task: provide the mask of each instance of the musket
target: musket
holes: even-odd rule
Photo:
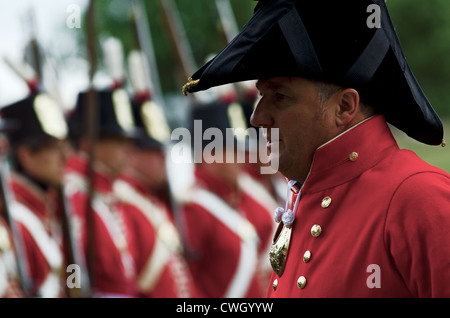
[[[36,34],[36,21],[35,16],[34,7],[30,7],[28,14],[28,19],[30,34],[30,40],[25,50],[25,60],[35,71],[39,79],[43,79],[42,61],[43,57],[41,54]],[[41,83],[42,86],[42,80]]]
[[[23,243],[22,237],[19,232],[17,225],[14,221],[10,208],[10,204],[15,201],[13,192],[10,188],[10,179],[11,181],[10,172],[11,170],[9,160],[9,150],[1,154],[0,165],[0,198],[3,202],[4,208],[4,217],[10,229],[13,241],[18,278],[19,278],[20,285],[25,297],[29,297],[32,296],[32,285],[28,270],[28,262]],[[11,129],[15,129],[15,127],[11,127]]]
[[[144,72],[150,86],[152,97],[158,105],[165,109],[165,105],[161,85],[154,47],[152,39],[150,25],[147,18],[145,3],[141,0],[131,0],[131,18],[132,26],[135,38],[136,50],[141,51],[147,64],[147,68]]]
[[[37,87],[30,87],[31,91],[43,91],[43,87],[45,86],[45,93],[50,96],[60,105],[64,106],[64,101],[61,96],[58,85],[58,71],[53,59],[49,59],[49,51],[44,51],[40,43],[37,35],[38,31],[34,6],[31,6],[27,13],[26,23],[29,34],[29,41],[25,49],[24,61],[33,68],[39,81],[34,82]],[[46,82],[44,84],[44,78]]]
[[[225,37],[227,41],[227,44],[231,42],[238,33],[239,31],[233,11],[229,0],[215,0],[216,5],[219,16]]]
[[[185,33],[181,19],[175,3],[173,0],[161,0],[163,12],[163,21],[169,34],[170,42],[176,55],[181,70],[181,74],[183,82],[190,77],[197,68],[194,56],[190,46],[189,42]],[[194,108],[199,102],[195,94],[189,94]],[[188,95],[185,91],[185,87],[183,87],[183,95]]]
[[[98,97],[94,87],[94,77],[97,65],[97,49],[95,15],[95,0],[90,0],[87,11],[87,23],[86,27],[87,49],[87,54],[90,67],[89,70],[89,86],[87,94],[87,102],[83,105],[84,123],[86,123],[86,135],[89,141],[88,158],[87,191],[86,209],[87,245],[87,255],[86,259],[88,270],[88,275],[89,279],[91,296],[95,293],[94,288],[95,287],[94,262],[96,252],[95,241],[95,218],[92,204],[94,196],[94,156],[95,144],[99,137],[98,125],[99,121]]]

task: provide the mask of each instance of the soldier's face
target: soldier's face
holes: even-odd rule
[[[161,149],[147,149],[143,150],[136,150],[132,152],[131,157],[129,163],[133,168],[137,175],[150,189],[157,190],[163,189],[167,184],[166,163],[165,152]]]
[[[121,173],[129,158],[130,151],[132,150],[133,141],[129,138],[109,136],[111,137],[102,137],[95,145],[94,155],[95,159],[98,163],[102,164],[105,169],[105,171],[110,177],[114,178]]]
[[[66,142],[57,140],[45,144],[45,145],[37,150],[32,150],[26,146],[23,146],[19,151],[20,160],[22,165],[28,174],[38,181],[46,185],[57,187],[61,185],[64,165],[66,158],[66,151],[68,148]]]
[[[252,125],[268,128],[267,143],[268,151],[272,151],[278,144],[278,159],[279,171],[288,178],[303,182],[307,178],[315,150],[321,145],[331,139],[335,133],[333,118],[330,108],[324,107],[319,98],[316,83],[307,79],[296,77],[273,77],[275,78],[260,79],[257,84],[261,97],[252,115],[251,120]],[[271,138],[270,128],[279,128],[279,138],[275,140]],[[277,156],[274,152],[271,156]]]

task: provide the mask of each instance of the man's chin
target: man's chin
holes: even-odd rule
[[[263,164],[264,170],[261,171],[262,173],[267,174],[274,174],[279,171],[279,156],[274,154],[270,154],[267,161]]]

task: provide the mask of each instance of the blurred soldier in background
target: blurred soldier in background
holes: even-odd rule
[[[165,298],[194,297],[195,293],[192,279],[184,259],[181,239],[175,224],[176,208],[173,203],[166,167],[165,147],[170,137],[170,131],[162,107],[155,102],[154,89],[154,81],[150,74],[150,70],[156,68],[156,64],[148,63],[147,55],[143,52],[141,41],[146,38],[151,41],[147,34],[142,37],[142,15],[138,9],[143,5],[133,1],[132,21],[137,47],[128,56],[128,73],[133,95],[133,114],[135,123],[139,130],[139,135],[133,148],[129,155],[129,159],[125,168],[119,179],[114,184],[114,191],[129,227],[133,229],[132,234],[133,241],[129,246],[136,265],[136,283],[141,297]],[[125,74],[123,74],[121,46],[118,41],[116,47],[109,46],[104,55],[109,58],[108,69],[111,77],[116,78],[115,82],[124,82]]]
[[[65,173],[65,193],[71,206],[73,227],[78,253],[82,255],[83,267],[88,267],[92,297],[136,297],[135,280],[135,266],[131,255],[130,236],[130,231],[127,227],[121,210],[117,208],[117,201],[112,190],[113,182],[121,172],[127,162],[128,158],[136,133],[128,94],[122,89],[95,91],[96,101],[99,117],[98,130],[98,140],[90,140],[86,134],[85,118],[88,93],[84,92],[79,93],[77,103],[69,119],[70,138],[75,148],[75,153],[68,160]],[[93,146],[92,161],[88,161],[89,146]],[[89,168],[93,169],[92,179],[89,178]],[[92,193],[88,193],[90,181],[92,186]]]
[[[14,199],[10,202],[6,202],[11,213],[12,218],[17,225],[23,252],[22,258],[18,260],[23,263],[30,285],[27,294],[34,297],[65,297],[64,262],[63,239],[59,216],[62,208],[57,199],[57,189],[61,186],[65,158],[67,126],[60,107],[48,96],[44,94],[33,94],[28,97],[3,108],[2,115],[4,119],[14,121],[19,125],[18,129],[6,132],[11,146],[11,155],[12,169],[10,185]]]
[[[235,130],[236,136],[240,141],[240,149],[241,153],[245,153],[245,162],[239,161],[240,173],[237,181],[240,188],[255,201],[265,208],[261,210],[261,217],[266,224],[270,224],[270,215],[284,199],[287,187],[287,180],[278,172],[272,169],[269,174],[262,167],[269,168],[268,154],[266,148],[266,144],[262,137],[262,132],[259,127],[251,126],[250,118],[258,98],[258,92],[254,86],[254,81],[236,83],[235,85],[230,84],[212,89],[212,94],[217,96],[225,105],[228,105],[227,116],[230,124],[230,128],[240,128],[246,131]],[[272,269],[267,256],[271,247],[271,239],[260,240],[261,249],[258,272],[261,284],[265,290],[268,282],[267,276],[270,276]],[[275,226],[272,222],[272,235],[275,231]],[[268,236],[264,235],[262,236],[268,239]]]
[[[220,102],[214,102],[193,108],[192,120],[202,120],[193,125],[201,123],[201,137],[193,134],[194,138],[202,137],[204,132],[210,128],[220,131],[224,140],[216,139],[210,144],[202,140],[201,150],[203,155],[201,163],[195,163],[195,183],[183,197],[185,222],[188,241],[194,251],[194,257],[188,260],[201,297],[263,297],[268,280],[268,272],[262,286],[260,276],[260,255],[264,252],[273,232],[272,211],[265,211],[265,207],[249,194],[250,189],[243,187],[240,181],[242,174],[242,164],[236,162],[238,153],[243,151],[234,138],[229,142],[225,142],[226,128],[234,128],[229,119],[235,117],[230,112],[240,112],[241,118],[245,121],[239,104],[230,105]],[[194,149],[194,157],[198,156],[199,149]],[[200,131],[194,127],[191,131]]]
[[[153,101],[146,100],[142,102],[136,102],[133,108],[137,125],[142,128],[142,133],[136,143],[124,172],[119,180],[115,182],[114,187],[115,194],[121,201],[121,205],[131,228],[133,228],[133,248],[132,253],[136,262],[137,284],[142,297],[187,298],[196,296],[194,283],[184,258],[182,241],[175,224],[175,213],[172,209],[171,193],[169,188],[166,170],[166,161],[164,145],[170,135],[169,129],[163,113]]]

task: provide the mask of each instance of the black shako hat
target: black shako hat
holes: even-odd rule
[[[27,141],[32,138],[39,138],[42,143],[55,139],[62,140],[67,137],[68,129],[66,120],[62,108],[56,102],[56,101],[46,94],[41,93],[39,94],[34,94],[8,105],[4,106],[1,110],[1,118],[4,123],[0,129],[5,132],[11,144],[20,144]]]
[[[214,100],[208,103],[196,106],[191,109],[190,120],[188,123],[188,128],[191,134],[195,138],[202,137],[202,150],[213,141],[218,142],[224,147],[232,147],[236,149],[244,150],[247,146],[247,125],[244,111],[241,105],[237,103],[229,103],[219,100]],[[220,132],[222,140],[216,141],[216,134]],[[211,136],[204,135],[209,131]],[[197,136],[200,132],[201,136]]]
[[[386,116],[387,121],[420,142],[432,145],[439,145],[443,140],[443,125],[415,78],[404,56],[399,39],[395,31],[384,0],[260,0],[255,8],[254,15],[224,50],[194,73],[183,88],[184,92],[196,92],[229,83],[271,77],[298,76],[332,83],[357,89],[360,93],[364,101]],[[374,25],[371,14],[379,12],[380,25]]]
[[[130,99],[128,93],[123,89],[119,88],[114,90],[107,89],[101,90],[96,89],[95,94],[97,113],[99,122],[98,127],[98,132],[101,137],[106,136],[115,136],[136,139],[139,135],[139,131],[136,127]],[[70,138],[77,139],[81,137],[87,130],[85,115],[84,115],[88,101],[88,91],[83,91],[78,94],[76,104],[68,119],[69,131]]]
[[[150,100],[142,102],[132,101],[132,110],[136,126],[139,130],[139,135],[136,141],[136,146],[141,149],[162,149],[170,140],[170,129],[163,111],[156,103]]]

